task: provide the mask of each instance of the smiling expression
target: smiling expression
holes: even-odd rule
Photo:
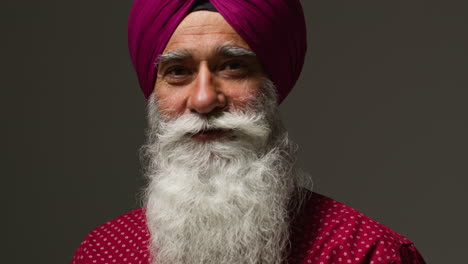
[[[154,91],[159,110],[166,118],[173,119],[188,113],[195,113],[207,116],[224,111],[232,111],[241,110],[248,104],[254,101],[261,89],[265,76],[257,58],[246,43],[218,12],[198,11],[189,14],[179,25],[170,39],[163,53],[157,60],[158,68]],[[199,139],[211,139],[221,136],[220,131],[204,131],[196,135]]]

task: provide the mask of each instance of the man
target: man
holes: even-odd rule
[[[136,0],[132,9],[129,25],[129,43],[131,56],[142,88],[148,99],[148,140],[143,152],[147,165],[148,186],[145,194],[145,207],[129,212],[93,230],[86,238],[76,252],[72,263],[165,263],[169,264],[190,263],[393,263],[425,263],[410,241],[352,208],[305,189],[307,178],[297,167],[295,160],[295,146],[289,139],[280,119],[277,106],[293,87],[301,71],[306,49],[305,23],[299,0],[215,0],[209,1],[178,0]]]

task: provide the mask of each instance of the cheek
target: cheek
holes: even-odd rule
[[[163,88],[155,87],[155,95],[154,100],[157,105],[160,112],[168,117],[176,117],[184,113],[185,106],[185,97],[181,94],[177,92],[168,90]]]
[[[247,81],[246,83],[239,85],[229,87],[226,91],[226,96],[231,100],[229,100],[233,106],[234,109],[241,108],[255,101],[258,97],[260,93],[261,81]]]

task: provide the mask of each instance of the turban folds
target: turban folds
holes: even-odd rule
[[[209,0],[212,4],[237,33],[241,36],[257,56],[267,75],[277,87],[279,103],[286,97],[298,79],[303,66],[307,46],[306,29],[303,11],[299,0]],[[189,12],[195,0],[135,0],[130,13],[128,27],[128,42],[131,59],[137,74],[140,86],[146,98],[150,96],[153,90],[157,71],[155,63],[157,58],[161,55],[176,28]]]

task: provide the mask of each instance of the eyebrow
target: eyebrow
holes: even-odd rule
[[[183,49],[184,50],[171,50],[164,54],[161,54],[156,60],[155,65],[157,66],[173,61],[181,61],[186,60],[192,58],[192,57],[191,53],[187,50]]]
[[[215,48],[215,54],[220,55],[224,57],[251,57],[255,58],[256,54],[252,51],[241,47],[235,46],[230,42],[225,43]],[[168,63],[174,61],[182,61],[190,59],[193,57],[190,51],[186,49],[179,50],[171,50],[166,53],[159,56],[156,60],[155,65],[157,66]]]
[[[221,45],[216,48],[216,53],[225,57],[256,57],[256,54],[252,51],[241,47],[235,46],[232,43],[228,42]]]

